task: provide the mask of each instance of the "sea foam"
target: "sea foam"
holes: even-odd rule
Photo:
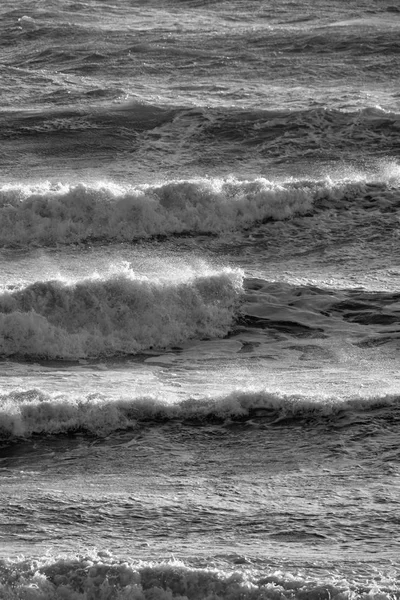
[[[99,551],[96,557],[94,553],[73,557],[50,557],[38,560],[0,561],[0,595],[5,600],[20,598],[40,600],[51,600],[58,597],[67,600],[206,600],[293,600],[297,599],[318,600],[325,598],[340,600],[392,600],[399,597],[399,587],[393,572],[391,576],[382,575],[366,582],[336,577],[332,574],[308,577],[304,572],[296,574],[268,568],[263,571],[247,568],[194,568],[176,560],[161,562],[117,560],[107,552]]]

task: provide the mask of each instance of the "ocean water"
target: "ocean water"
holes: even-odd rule
[[[390,0],[2,0],[0,18],[0,599],[27,600],[392,600],[400,598],[400,97],[399,87],[400,5]]]

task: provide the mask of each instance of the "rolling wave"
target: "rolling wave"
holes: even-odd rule
[[[291,395],[263,390],[255,391],[237,390],[224,396],[199,399],[189,398],[183,401],[172,403],[159,397],[145,396],[132,399],[110,400],[95,394],[79,398],[51,395],[37,389],[23,391],[14,391],[0,396],[0,439],[5,442],[37,435],[62,434],[84,432],[101,438],[116,431],[133,428],[146,423],[162,423],[179,421],[189,424],[226,423],[259,420],[275,425],[304,422],[311,422],[315,424],[352,422],[352,416],[357,414],[360,421],[373,419],[375,412],[382,410],[389,420],[397,419],[400,397],[394,394],[378,396],[356,396],[345,399],[332,397],[313,398],[303,395]]]
[[[174,559],[167,562],[126,561],[118,560],[105,551],[99,551],[96,557],[95,553],[74,557],[49,557],[38,560],[0,561],[0,592],[5,600],[17,598],[34,598],[40,600],[61,597],[67,600],[118,600],[198,600],[204,598],[219,600],[260,600],[280,598],[280,600],[302,598],[313,600],[328,598],[360,600],[392,600],[399,597],[400,591],[392,569],[392,576],[382,576],[366,581],[331,575],[308,576],[303,573],[295,574],[267,568],[263,571],[253,570],[245,557],[238,557],[235,561],[245,563],[247,570],[233,564],[226,570],[219,568],[194,568]]]
[[[224,179],[175,180],[157,185],[122,186],[110,183],[86,184],[69,184],[5,185],[0,190],[0,247],[43,246],[100,242],[131,242],[148,237],[182,234],[219,234],[247,228],[269,220],[280,221],[325,210],[346,210],[350,208],[375,208],[395,212],[398,208],[398,167],[381,180],[369,181],[365,178],[336,181],[326,180],[296,180],[284,182],[272,182],[264,178],[250,180]]]
[[[36,282],[18,290],[6,291],[0,295],[0,354],[4,356],[14,356],[50,358],[75,358],[132,354],[154,347],[166,347],[175,345],[192,338],[219,337],[227,334],[233,321],[242,287],[242,276],[239,272],[228,269],[204,274],[191,275],[176,281],[155,280],[137,277],[129,268],[106,277],[94,277],[76,282],[50,281]]]

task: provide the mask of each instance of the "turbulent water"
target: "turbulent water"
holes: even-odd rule
[[[31,600],[224,600],[399,600],[400,450],[400,97],[399,90],[400,8],[394,0],[39,0],[2,0],[0,14],[0,598]]]

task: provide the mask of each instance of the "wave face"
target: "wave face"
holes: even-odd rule
[[[400,597],[400,590],[394,576],[382,576],[379,582],[372,581],[366,582],[332,576],[321,577],[287,573],[271,569],[258,573],[250,568],[241,572],[238,567],[227,570],[215,568],[192,568],[177,560],[164,563],[143,562],[136,564],[111,558],[107,552],[100,552],[98,557],[92,555],[67,558],[0,563],[0,591],[4,600],[19,598],[34,598],[38,600],[49,600],[60,597],[66,600],[155,600],[198,600],[202,599],[225,600],[261,600],[270,599],[291,600],[303,598],[314,600],[321,598],[335,598],[339,600],[392,600]]]
[[[205,275],[194,276],[174,283],[137,277],[129,269],[106,278],[92,278],[68,284],[60,280],[36,282],[17,291],[5,292],[0,296],[0,355],[51,358],[75,358],[132,354],[154,347],[159,348],[178,344],[192,338],[219,337],[227,334],[233,321],[241,288],[242,275],[238,272],[228,269]]]
[[[160,185],[122,186],[111,184],[77,184],[7,185],[0,188],[0,245],[4,247],[22,247],[27,245],[54,246],[58,244],[101,242],[129,242],[150,237],[177,234],[219,234],[248,228],[267,220],[281,221],[303,215],[314,214],[328,210],[370,209],[375,205],[378,210],[396,212],[398,205],[398,169],[394,168],[393,173],[389,170],[385,181],[369,181],[365,178],[335,182],[328,180],[294,180],[277,184],[261,177],[248,182],[235,179],[208,179],[172,181]]]

